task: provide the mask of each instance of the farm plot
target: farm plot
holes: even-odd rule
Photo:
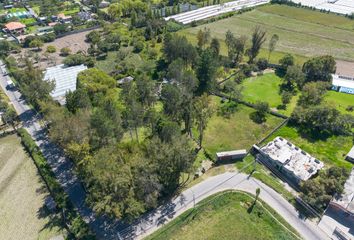
[[[341,16],[336,16],[328,14],[314,12],[318,15],[318,20],[303,16],[313,14],[313,11],[306,9],[300,9],[288,6],[271,5],[259,7],[254,10],[225,19],[211,23],[183,30],[180,33],[187,36],[188,39],[196,38],[198,31],[206,27],[210,29],[212,36],[224,41],[226,32],[229,30],[237,36],[244,35],[249,37],[256,26],[260,26],[267,31],[267,39],[269,40],[273,34],[277,34],[280,39],[277,45],[276,50],[271,59],[271,62],[276,62],[282,56],[284,52],[291,53],[298,56],[303,56],[305,59],[298,57],[298,63],[302,63],[307,58],[315,56],[328,54],[332,55],[336,58],[350,61],[354,61],[354,33],[352,30],[354,26],[354,22]],[[266,42],[260,56],[261,57],[267,56],[267,50],[268,42]],[[336,20],[342,24],[334,25],[323,19],[328,18]],[[226,54],[226,49],[224,45],[222,49],[223,54]],[[283,13],[289,13],[289,15]]]
[[[34,164],[24,151],[19,138],[15,135],[11,135],[6,137],[0,138],[0,225],[0,239],[16,240],[21,239],[25,240],[40,239],[46,240],[62,234],[65,238],[65,233],[61,226],[61,223],[55,215],[49,214],[44,204],[45,197],[49,194]]]

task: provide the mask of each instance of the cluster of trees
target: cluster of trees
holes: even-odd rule
[[[14,109],[10,106],[8,104],[5,100],[4,98],[3,100],[1,94],[0,97],[0,113],[2,113],[1,117],[4,123],[10,125],[15,129],[15,128],[17,121],[17,114]]]
[[[323,100],[327,90],[331,88],[331,82],[332,78],[331,74],[335,72],[336,66],[334,58],[330,56],[322,56],[313,58],[304,63],[302,68],[296,65],[293,56],[286,54],[280,61],[280,73],[284,74],[284,81],[281,88],[282,94],[282,101],[284,105],[290,102],[292,96],[296,94],[297,90],[301,92],[297,105],[291,116],[291,121],[300,127],[304,131],[310,133],[316,133],[317,135],[326,134],[351,134],[354,123],[354,118],[350,115],[342,114],[335,108],[326,104]]]
[[[345,188],[343,186],[349,175],[347,170],[343,168],[337,167],[330,167],[329,169],[320,172],[318,177],[307,181],[301,184],[302,196],[303,200],[308,203],[316,209],[320,211],[320,212],[325,210],[328,204],[332,198],[335,194],[341,194]]]

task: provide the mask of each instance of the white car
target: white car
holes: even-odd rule
[[[8,80],[7,83],[7,88],[10,89],[14,87],[15,86],[12,80]]]

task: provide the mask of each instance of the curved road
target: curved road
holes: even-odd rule
[[[261,188],[260,198],[280,214],[304,239],[313,240],[322,239],[330,239],[317,225],[309,221],[301,219],[298,213],[292,205],[279,194],[264,184],[242,173],[233,173],[229,172],[212,177],[190,188],[174,199],[153,211],[143,216],[134,223],[129,225],[103,216],[96,216],[93,210],[86,205],[85,201],[86,197],[86,193],[79,179],[75,176],[72,162],[64,155],[63,151],[49,140],[45,129],[41,126],[39,116],[26,103],[21,94],[17,89],[6,89],[6,82],[9,78],[0,73],[0,84],[4,91],[7,95],[22,120],[25,127],[40,148],[47,160],[59,182],[67,193],[71,201],[96,235],[98,239],[140,239],[156,230],[164,224],[191,207],[196,203],[213,194],[224,190],[235,189],[245,191],[254,194],[257,188]]]
[[[271,207],[289,223],[304,239],[313,240],[322,239],[320,240],[330,239],[318,226],[318,225],[308,220],[301,219],[299,214],[293,206],[279,194],[269,187],[261,182],[243,173],[228,172],[212,177],[186,190],[172,201],[166,204],[144,217],[133,225],[134,233],[138,240],[150,234],[188,209],[192,208],[195,204],[208,197],[216,193],[227,190],[239,190],[254,194],[255,194],[257,188],[261,189],[259,197]],[[122,230],[121,235],[129,237]],[[130,228],[127,232],[132,232]]]

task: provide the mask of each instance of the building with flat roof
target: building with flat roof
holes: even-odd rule
[[[353,146],[346,156],[346,160],[347,160],[354,163],[354,146]]]
[[[237,159],[240,159],[246,156],[247,154],[247,150],[243,149],[239,150],[237,150],[221,152],[216,153],[217,162],[218,161],[225,161]]]
[[[302,181],[306,181],[314,175],[321,169],[324,167],[324,164],[304,151],[285,139],[280,137],[276,137],[275,139],[263,147],[257,149],[262,156],[262,160],[266,161],[269,164],[283,174],[288,178],[298,184]]]
[[[345,93],[354,94],[354,63],[344,61],[336,60],[336,70],[335,74],[332,74],[332,89],[336,91]]]
[[[69,67],[63,64],[47,68],[44,73],[44,80],[49,81],[53,80],[55,83],[55,89],[50,93],[51,97],[56,100],[62,105],[66,104],[65,103],[65,96],[67,92],[76,90],[77,82],[77,77],[80,72],[86,70],[87,66],[83,65],[73,66]]]

